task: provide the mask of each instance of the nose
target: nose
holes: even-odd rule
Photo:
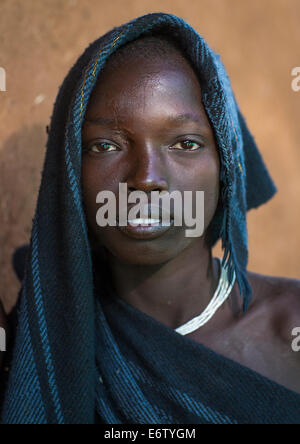
[[[168,191],[169,186],[168,185],[167,173],[162,154],[159,152],[157,147],[148,147],[144,146],[141,150],[139,146],[132,154],[130,161],[130,170],[127,179],[128,192],[137,191],[142,191],[146,193],[150,193],[153,191]]]

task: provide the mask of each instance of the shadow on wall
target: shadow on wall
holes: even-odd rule
[[[16,247],[29,242],[39,186],[40,185],[42,165],[44,160],[46,140],[46,129],[41,125],[35,125],[31,127],[24,128],[15,133],[4,143],[0,153],[0,188],[1,192],[0,207],[0,287],[0,299],[2,300],[5,311],[9,312],[14,305],[17,297],[20,286],[11,265],[12,255]]]

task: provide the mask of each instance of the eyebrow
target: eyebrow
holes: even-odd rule
[[[196,114],[190,113],[184,113],[184,114],[168,116],[164,121],[165,124],[174,125],[179,125],[185,123],[193,122],[194,123],[201,124],[201,126],[205,126],[201,120]],[[119,123],[118,122],[122,123],[122,118],[112,118],[97,117],[93,118],[86,118],[85,121],[96,125],[108,127],[109,126],[115,126]]]

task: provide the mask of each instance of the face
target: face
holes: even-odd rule
[[[205,231],[209,225],[216,210],[219,197],[219,157],[212,129],[202,104],[201,89],[197,78],[193,70],[185,60],[175,57],[173,61],[155,60],[129,60],[124,62],[116,69],[110,69],[108,63],[92,93],[82,131],[83,156],[82,163],[82,183],[84,206],[90,231],[95,242],[104,246],[115,257],[122,262],[133,264],[160,264],[170,260],[188,248],[197,245],[204,247],[204,237],[185,237],[186,226],[171,226],[163,230],[151,231],[127,231],[117,226],[99,227],[96,221],[96,215],[100,205],[96,201],[96,197],[100,191],[108,190],[115,194],[118,209],[119,183],[126,183],[128,191],[144,191],[150,197],[151,191],[168,192],[179,191],[183,195],[185,191],[204,191],[204,211]]]

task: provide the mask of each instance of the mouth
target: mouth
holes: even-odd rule
[[[127,236],[134,239],[154,239],[159,237],[166,233],[174,224],[173,218],[167,223],[160,219],[144,218],[138,218],[136,219],[128,219],[128,224],[125,226],[118,226],[118,229],[122,232]]]
[[[163,225],[165,224],[161,219],[145,218],[137,218],[135,219],[129,219],[128,222],[129,225],[134,227],[137,226],[144,226],[142,227],[151,226],[158,226],[160,225],[165,226],[169,226],[171,222],[167,225]]]
[[[130,206],[128,215],[126,212],[127,217],[123,218],[119,220],[119,214],[117,218],[117,226],[119,230],[129,237],[135,239],[154,239],[161,236],[169,230],[174,224],[173,215],[170,211],[165,209],[163,211],[162,207],[154,204],[148,203],[143,206],[138,217],[134,214],[130,215],[131,206]],[[122,223],[118,223],[122,221]]]

